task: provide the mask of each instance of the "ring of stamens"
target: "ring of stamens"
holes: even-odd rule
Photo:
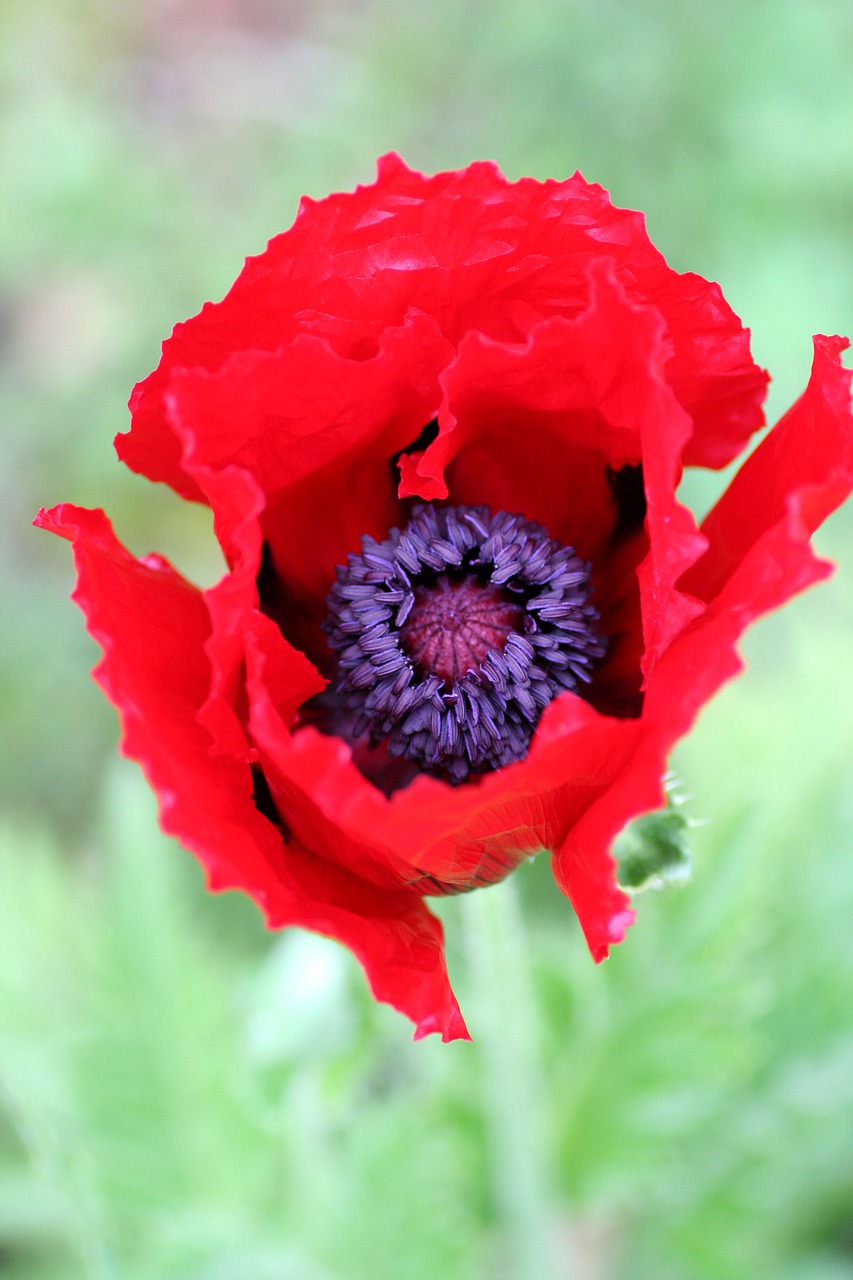
[[[550,536],[542,526],[509,512],[492,513],[485,507],[419,505],[403,530],[394,527],[382,543],[364,535],[361,554],[350,554],[330,592],[325,630],[337,660],[336,690],[355,714],[353,736],[369,735],[370,743],[387,742],[388,750],[453,783],[524,758],[541,712],[557,694],[589,683],[594,665],[606,652],[606,642],[596,628],[598,613],[590,603],[589,565]]]

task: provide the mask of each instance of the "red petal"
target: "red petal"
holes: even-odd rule
[[[428,178],[410,170],[396,157],[385,157],[374,184],[318,202],[303,200],[294,227],[272,240],[264,253],[249,260],[227,296],[175,330],[164,346],[159,368],[133,391],[131,432],[116,439],[120,456],[134,469],[171,484],[187,497],[199,497],[165,417],[164,399],[175,368],[219,369],[237,351],[278,351],[300,333],[324,334],[340,354],[362,359],[371,356],[386,329],[400,325],[413,308],[434,317],[445,337],[454,345],[471,330],[501,341],[522,341],[535,323],[550,316],[572,317],[584,306],[589,263],[607,259],[636,301],[650,301],[664,317],[672,346],[666,372],[679,400],[696,421],[688,461],[719,467],[732,458],[762,420],[760,406],[767,377],[750,360],[747,335],[714,284],[672,272],[648,238],[641,214],[613,208],[605,191],[576,175],[564,182],[506,181],[494,165],[484,163]]]
[[[391,1005],[415,1022],[415,1039],[438,1032],[444,1040],[471,1039],[449,983],[444,954],[442,925],[415,893],[384,891],[347,872],[345,868],[313,855],[293,841],[285,846],[285,863],[281,875],[289,893],[268,907],[268,919],[272,928],[293,923],[343,942],[361,963],[375,998]]]
[[[565,694],[545,711],[528,759],[459,789],[423,775],[389,800],[356,770],[348,748],[341,741],[306,728],[290,736],[275,712],[275,697],[268,693],[265,656],[267,619],[248,635],[248,682],[251,732],[278,808],[300,841],[334,864],[345,866],[355,875],[389,889],[408,886],[422,894],[467,889],[505,877],[522,860],[544,848],[561,844],[575,823],[619,777],[630,761],[641,733],[640,722],[604,718],[580,698]],[[624,913],[624,899],[612,889],[599,905],[613,936]]]
[[[669,641],[702,607],[675,589],[675,583],[705,548],[690,512],[674,498],[692,426],[663,377],[668,342],[662,320],[653,309],[637,305],[626,294],[606,260],[589,268],[589,305],[574,321],[552,319],[533,328],[525,345],[499,344],[473,333],[461,341],[458,358],[442,377],[446,398],[439,417],[439,436],[405,475],[401,493],[413,493],[415,476],[425,478],[421,495],[440,486],[458,503],[490,502],[497,509],[516,510],[543,523],[550,533],[591,560],[602,583],[608,583],[606,556],[618,515],[606,479],[606,469],[642,460],[648,511],[649,553],[639,568],[647,673]]]
[[[243,709],[245,632],[259,612],[257,581],[261,562],[261,531],[258,517],[265,507],[264,497],[257,483],[249,474],[233,466],[218,472],[193,463],[192,472],[214,512],[216,533],[231,568],[217,584],[203,593],[211,621],[211,634],[205,647],[212,669],[209,695],[198,717],[212,736],[215,748],[251,762],[255,759],[254,751],[249,751],[239,714]],[[279,630],[269,660],[279,694],[277,705],[287,724],[293,725],[299,705],[323,689],[327,683],[307,656],[288,641]]]
[[[217,512],[214,475],[220,468],[240,468],[253,478],[256,492],[255,517],[264,510],[260,494],[269,495],[262,526],[280,581],[287,584],[289,616],[297,609],[314,617],[314,640],[298,636],[312,652],[324,649],[318,630],[336,565],[359,547],[364,532],[383,538],[402,515],[397,497],[392,457],[412,442],[436,413],[440,395],[437,376],[452,354],[433,321],[422,315],[412,315],[398,328],[386,331],[373,358],[359,361],[339,356],[324,338],[304,334],[277,353],[238,353],[216,374],[196,370],[175,372],[168,398],[171,421],[184,443],[184,467]]]
[[[294,842],[284,844],[280,832],[257,811],[252,798],[252,773],[247,765],[224,755],[210,755],[210,738],[197,717],[208,692],[209,668],[204,649],[211,628],[202,595],[159,557],[137,562],[115,539],[104,513],[65,505],[40,514],[36,523],[71,540],[79,576],[74,598],[86,614],[89,630],[105,652],[94,674],[122,716],[124,753],[138,760],[160,798],[161,825],[193,850],[207,869],[211,889],[241,888],[262,907],[271,925],[296,924],[338,938],[358,956],[376,995],[412,1018],[420,1036],[437,1030],[446,1039],[468,1036],[447,980],[440,925],[414,893],[386,893],[307,853]]]
[[[224,758],[209,758],[209,737],[197,722],[197,713],[208,693],[209,667],[204,650],[211,626],[201,593],[157,556],[136,561],[116,539],[104,513],[65,505],[40,514],[36,523],[68,539],[73,545],[79,581],[72,597],[86,615],[88,629],[105,653],[93,675],[119,711],[123,729],[123,751],[140,762],[160,797],[162,825],[197,851],[216,887],[240,884],[258,897],[270,877],[269,861],[277,856],[278,838],[253,807],[251,771]]]
[[[237,466],[252,474],[266,494],[276,493],[345,456],[375,450],[381,439],[385,459],[414,440],[437,410],[440,396],[438,375],[454,353],[431,317],[411,313],[399,327],[388,327],[370,359],[351,359],[338,354],[326,338],[304,333],[274,352],[238,351],[214,374],[200,369],[175,370],[167,397],[170,416],[185,443],[187,468]]]
[[[744,574],[744,562],[767,532],[782,525],[796,502],[805,528],[799,536],[790,528],[791,548],[796,556],[802,543],[850,492],[853,475],[853,437],[850,402],[851,373],[840,364],[840,354],[849,344],[846,339],[817,336],[814,341],[814,359],[808,389],[746,461],[701,528],[708,539],[708,550],[685,578],[685,588],[708,602],[714,599],[732,577]],[[774,606],[768,604],[758,608],[757,613]]]
[[[595,962],[606,959],[610,946],[621,941],[635,917],[628,895],[616,883],[616,863],[609,851],[613,841],[625,825],[643,813],[659,808],[665,801],[662,781],[669,752],[679,733],[674,719],[666,726],[668,733],[643,711],[643,720],[617,722],[622,732],[611,731],[609,756],[600,748],[608,743],[601,729],[598,754],[602,776],[601,783],[585,811],[553,853],[552,864],[556,881],[572,902]]]
[[[662,291],[659,295],[652,280],[638,282],[643,296],[655,304],[666,317],[668,332],[673,343],[673,354],[666,367],[666,377],[682,407],[693,417],[693,433],[684,450],[684,464],[720,468],[732,461],[764,422],[763,404],[769,379],[768,373],[753,362],[750,350],[750,335],[725,300],[719,286],[691,273],[680,275],[668,272],[660,281]]]
[[[554,859],[556,877],[574,904],[594,956],[600,960],[625,929],[608,846],[626,821],[662,803],[660,780],[671,746],[688,731],[699,708],[742,666],[736,644],[747,624],[828,572],[829,566],[815,557],[807,541],[815,528],[853,489],[853,419],[850,406],[850,375],[837,360],[846,341],[818,338],[811,381],[805,394],[746,462],[701,529],[709,540],[708,550],[680,584],[708,601],[707,607],[663,652],[648,683],[636,754],[615,776],[614,785],[583,815]]]
[[[616,884],[616,864],[609,851],[612,841],[626,823],[641,813],[658,807],[661,802],[660,771],[655,778],[638,779],[635,788],[629,788],[627,776],[620,778],[617,798],[608,791],[577,821],[566,840],[552,852],[552,868],[558,885],[571,901],[593,959],[598,963],[608,957],[610,946],[620,942],[637,915],[630,906],[630,898]]]
[[[853,419],[850,402],[851,373],[840,366],[839,353],[848,345],[844,339],[816,338],[812,374],[806,392],[745,463],[702,527],[709,535],[709,550],[688,575],[689,588],[709,601],[705,613],[674,642],[657,669],[647,692],[644,716],[661,726],[670,741],[687,731],[698,708],[743,665],[736,647],[740,635],[753,620],[783,603],[786,599],[831,572],[831,565],[816,557],[809,543],[810,535],[822,520],[853,490]]]
[[[301,843],[360,877],[390,891],[408,887],[420,894],[472,886],[476,881],[489,882],[503,877],[553,835],[555,815],[531,796],[521,779],[513,787],[510,770],[495,774],[476,785],[457,789],[425,775],[389,800],[356,769],[349,749],[341,740],[305,727],[290,735],[278,712],[267,659],[275,627],[266,619],[258,619],[247,634],[247,688],[249,696],[251,737],[259,752],[278,809]]]

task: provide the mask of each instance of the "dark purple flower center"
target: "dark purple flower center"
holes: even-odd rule
[[[606,642],[597,631],[598,613],[590,603],[589,566],[571,549],[550,538],[544,527],[504,511],[493,516],[487,507],[416,506],[405,529],[394,528],[382,543],[363,536],[361,555],[350,555],[329,595],[326,631],[337,660],[336,694],[343,698],[353,718],[352,737],[386,744],[388,752],[452,782],[523,759],[542,711],[557,694],[590,682],[593,665],[606,652]]]

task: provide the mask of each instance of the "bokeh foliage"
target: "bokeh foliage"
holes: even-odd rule
[[[265,0],[6,0],[1,9],[0,413],[3,423],[2,770],[8,799],[0,840],[0,1274],[12,1280],[316,1280],[448,1277],[551,1280],[535,1263],[536,1238],[549,1234],[554,1280],[705,1280],[740,1275],[777,1280],[853,1278],[853,879],[850,854],[853,742],[853,518],[840,513],[818,541],[843,564],[840,576],[758,627],[747,645],[752,669],[707,711],[676,761],[692,817],[693,882],[638,898],[640,921],[608,964],[595,969],[542,858],[518,874],[524,922],[513,1011],[499,1006],[497,932],[518,930],[507,889],[443,904],[455,975],[476,1045],[411,1044],[406,1023],[369,1000],[356,967],[340,949],[300,934],[268,936],[250,903],[207,896],[192,860],[157,834],[153,803],[133,767],[115,765],[116,717],[84,674],[97,656],[72,605],[67,550],[28,526],[36,507],[64,500],[106,506],[135,552],[158,548],[202,584],[219,574],[206,515],[119,468],[111,447],[131,385],[151,369],[170,325],[224,292],[244,258],[291,221],[298,198],[370,178],[376,154],[392,148],[427,170],[493,156],[510,176],[584,173],[647,214],[652,235],[674,265],[716,278],[753,330],[755,356],[774,372],[770,411],[777,415],[805,384],[811,333],[853,330],[853,9],[843,0],[755,0],[755,4],[534,0],[334,0],[321,6]],[[709,475],[684,486],[689,500],[704,509],[721,482]]]

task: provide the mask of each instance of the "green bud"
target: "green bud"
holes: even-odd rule
[[[625,827],[616,839],[612,850],[618,864],[618,881],[621,887],[632,894],[650,888],[660,888],[671,883],[684,883],[690,876],[692,861],[688,838],[691,821],[681,809],[685,799],[675,793],[675,779],[669,776],[665,781],[667,796],[667,807],[640,817]]]

